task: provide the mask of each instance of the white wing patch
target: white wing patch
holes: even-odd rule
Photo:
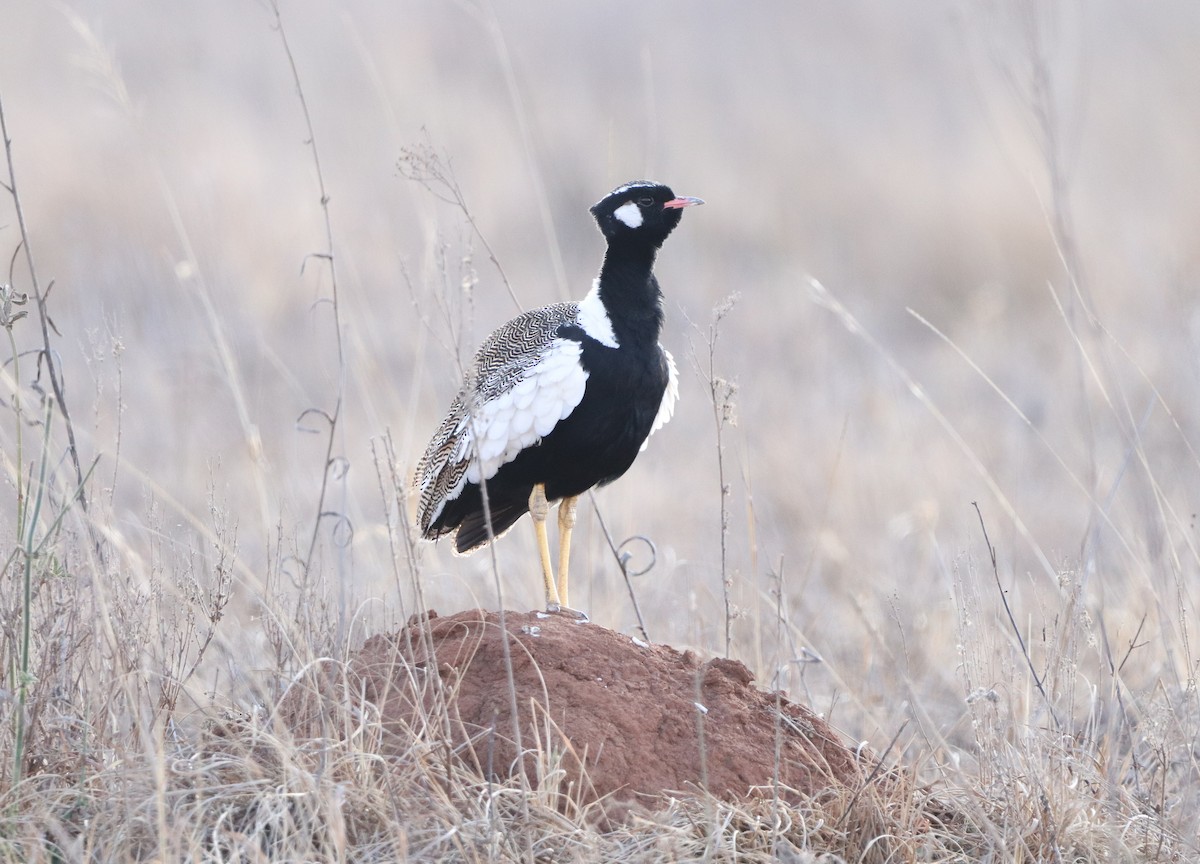
[[[672,418],[679,391],[677,366],[670,352],[659,344],[668,364],[669,377],[667,386],[650,431],[650,436],[665,425]],[[649,435],[642,444],[640,450],[645,450],[649,440]]]
[[[479,405],[459,422],[463,431],[453,461],[471,460],[463,481],[476,483],[494,476],[502,465],[512,461],[522,450],[535,444],[550,433],[560,420],[565,419],[582,400],[588,375],[580,363],[581,343],[568,339],[555,339],[542,351],[539,361],[525,370],[519,382],[507,391]],[[453,499],[461,492],[461,486],[446,498]]]
[[[609,348],[618,348],[619,344],[613,330],[611,321],[599,295],[599,277],[593,281],[593,286],[586,296],[578,303],[578,322],[581,329],[589,336]]]

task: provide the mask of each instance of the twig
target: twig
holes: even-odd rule
[[[893,748],[910,721],[906,719],[899,728],[884,751],[879,757],[865,781],[855,792],[837,823],[838,827],[842,826],[850,815],[855,805],[862,794],[872,784],[882,771],[884,763]]]
[[[1017,639],[1022,654],[1025,660],[1037,689],[1043,698],[1057,729],[1061,731],[1062,726],[1049,697],[1044,688],[1043,681],[1038,675],[1012,611],[998,574],[997,556],[995,548],[990,542],[985,523],[978,503],[973,501],[972,505],[977,512],[985,542],[988,550],[995,583],[1012,629]]]
[[[50,435],[53,407],[48,401],[45,406],[43,438],[38,480],[33,490],[32,507],[25,534],[21,541],[23,545],[21,637],[19,667],[16,684],[17,698],[15,713],[16,722],[12,782],[15,787],[21,781],[23,773],[24,748],[27,724],[26,711],[29,685],[33,679],[30,674],[31,648],[32,586],[32,568],[36,553],[34,538],[44,500],[49,459]]]
[[[596,502],[594,490],[589,490],[588,495],[608,546],[622,573],[642,637],[647,642],[652,642],[633,587],[631,577],[641,575],[652,569],[657,560],[655,544],[648,538],[638,535],[628,538],[618,546],[614,542]],[[628,567],[630,553],[620,551],[629,541],[639,537],[645,540],[650,547],[652,554],[650,565],[632,574]]]
[[[783,695],[779,680],[781,668],[777,663],[772,679],[772,685],[774,703],[773,724],[772,797],[772,827],[773,831],[772,854],[776,854],[780,836],[778,830],[782,800],[780,784],[783,742]],[[775,571],[775,621],[776,625],[775,640],[776,645],[782,645],[784,641],[785,622],[783,589],[784,557],[781,553],[778,567]]]
[[[737,388],[736,382],[717,376],[715,369],[715,356],[721,321],[732,309],[740,296],[736,293],[729,296],[714,308],[707,335],[707,368],[700,368],[693,347],[692,358],[702,376],[706,378],[709,388],[715,427],[718,476],[720,492],[720,567],[724,612],[724,627],[725,657],[731,656],[732,623],[735,613],[731,597],[732,581],[728,564],[728,544],[730,524],[729,499],[732,491],[726,477],[723,434],[726,425],[736,425],[735,404],[733,398]]]
[[[333,316],[338,366],[337,382],[333,409],[329,411],[310,409],[302,414],[317,413],[326,419],[328,427],[322,477],[308,549],[303,561],[306,578],[310,572],[314,554],[323,521],[330,514],[325,505],[328,496],[331,476],[344,477],[346,473],[332,471],[337,461],[334,457],[334,449],[343,401],[346,369],[340,311],[334,242],[327,190],[311,115],[298,70],[283,24],[278,2],[271,0],[270,7],[288,64],[302,113],[307,135],[306,143],[311,152],[319,193],[319,200],[325,232],[325,251],[309,255],[328,262],[330,278],[330,302]],[[342,634],[344,603],[339,603],[338,636]]]
[[[449,159],[441,156],[434,147],[426,131],[426,142],[415,146],[402,148],[398,166],[402,176],[419,184],[437,199],[458,209],[487,253],[518,313],[525,311],[499,260],[483,232],[477,223],[454,174],[453,167]]]
[[[83,481],[84,475],[79,457],[74,428],[65,398],[65,386],[50,341],[51,323],[46,302],[49,291],[43,292],[38,279],[34,258],[18,190],[13,159],[12,144],[7,127],[2,100],[0,100],[0,135],[3,139],[8,173],[8,184],[2,184],[12,199],[21,238],[20,246],[25,258],[37,307],[43,347],[41,353],[48,374],[55,403],[64,420],[68,441],[68,449],[76,475],[79,502],[84,513],[88,513],[88,503]],[[99,550],[99,542],[93,537]]]

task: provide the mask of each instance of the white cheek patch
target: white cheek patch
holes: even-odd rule
[[[641,226],[643,222],[642,213],[636,202],[631,201],[616,209],[613,214],[617,219],[630,228],[637,228]]]
[[[609,348],[618,348],[619,344],[614,333],[610,319],[599,295],[599,278],[593,281],[592,289],[588,293],[578,304],[579,310],[578,322],[581,329],[589,336]]]

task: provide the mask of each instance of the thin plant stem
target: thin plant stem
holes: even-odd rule
[[[82,488],[84,474],[78,453],[73,425],[65,398],[62,376],[50,340],[51,323],[47,307],[47,291],[43,293],[38,279],[35,262],[18,191],[12,148],[12,141],[9,136],[2,100],[0,100],[0,136],[3,140],[8,173],[7,191],[12,199],[21,239],[21,246],[25,259],[37,307],[43,348],[40,356],[45,364],[55,403],[63,417],[67,433],[69,454],[76,473],[76,478]],[[79,501],[84,512],[88,511],[86,491],[81,488]]]
[[[23,538],[23,546],[22,623],[20,665],[17,688],[16,725],[13,773],[14,784],[20,782],[23,772],[24,747],[26,730],[25,710],[27,705],[30,662],[32,599],[32,578],[33,562],[38,550],[34,543],[34,537],[44,499],[53,408],[53,401],[47,399],[43,421],[43,447],[39,465],[38,481],[33,491],[32,509]]]
[[[4,327],[7,333],[12,360],[13,372],[13,392],[12,403],[15,420],[15,452],[17,469],[15,473],[17,512],[17,537],[24,536],[24,527],[25,509],[24,505],[25,491],[23,484],[23,434],[22,411],[20,388],[20,356],[12,330],[13,325],[18,318],[25,316],[24,312],[13,314],[10,307],[15,302],[23,303],[24,299],[14,301],[13,292],[10,285],[0,286],[4,293],[0,324]],[[7,563],[1,573],[7,569]]]
[[[526,311],[487,237],[480,227],[467,201],[455,174],[451,160],[439,154],[427,132],[425,140],[419,144],[402,148],[398,168],[405,178],[417,183],[436,199],[459,210],[486,253],[503,284],[518,313]]]
[[[736,613],[732,597],[732,576],[729,570],[728,542],[731,516],[729,503],[731,488],[726,476],[724,445],[724,431],[726,426],[735,424],[734,396],[737,389],[737,383],[717,375],[715,357],[721,322],[736,304],[739,296],[735,293],[714,307],[707,335],[707,364],[701,368],[693,346],[692,352],[693,362],[708,384],[715,428],[717,465],[720,494],[720,571],[724,609],[724,631],[725,657],[732,656],[732,622]]]
[[[344,471],[334,471],[335,463],[334,451],[344,397],[346,369],[333,233],[328,194],[313,122],[295,59],[283,23],[279,4],[272,0],[270,7],[295,88],[307,134],[306,143],[311,152],[319,193],[319,199],[325,234],[325,251],[309,256],[327,261],[330,275],[330,303],[332,310],[338,366],[333,410],[316,412],[325,418],[328,427],[322,476],[312,530],[303,563],[306,579],[311,572],[312,563],[322,524],[327,516],[334,516],[341,523],[346,517],[326,510],[331,476],[344,477]],[[339,587],[338,641],[343,634],[346,603],[343,588]],[[344,586],[346,580],[338,580],[340,586]]]
[[[1062,725],[1044,685],[1045,675],[1039,677],[1018,625],[999,577],[997,553],[995,547],[991,544],[982,512],[977,501],[971,503],[977,514],[989,556],[995,583],[1009,622],[1036,688],[1042,697],[1045,703],[1056,728],[1061,731]]]
[[[631,577],[643,575],[653,568],[657,559],[655,544],[647,537],[638,534],[628,538],[618,546],[614,541],[597,504],[594,489],[587,492],[606,542],[621,571],[642,638],[648,643],[652,641],[650,636],[636,595]],[[641,539],[649,546],[651,553],[651,560],[648,565],[635,573],[631,573],[629,566],[630,553],[622,551],[623,547],[633,539]]]

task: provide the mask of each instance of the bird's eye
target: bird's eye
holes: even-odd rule
[[[637,202],[640,207],[650,207],[654,202],[654,198],[647,196],[646,197],[639,198]]]

